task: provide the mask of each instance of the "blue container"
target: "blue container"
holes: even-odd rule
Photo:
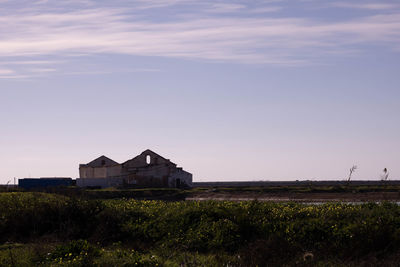
[[[62,186],[71,186],[72,184],[72,179],[70,178],[26,178],[22,179],[18,179],[18,183],[19,187],[26,189],[39,188],[53,187]]]

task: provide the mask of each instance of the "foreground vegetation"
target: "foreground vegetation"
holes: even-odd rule
[[[311,182],[307,185],[302,184],[287,186],[230,186],[224,187],[220,186],[214,187],[198,187],[181,189],[173,188],[124,188],[87,189],[74,186],[62,187],[34,188],[34,191],[58,194],[70,197],[89,199],[102,199],[125,198],[131,198],[149,200],[183,200],[187,197],[198,196],[204,193],[218,193],[233,194],[250,193],[263,194],[265,193],[280,194],[278,193],[287,194],[297,193],[302,194],[323,193],[330,194],[341,193],[346,194],[373,193],[397,193],[400,199],[400,185],[388,181],[378,185],[360,185],[354,184],[322,185]],[[7,192],[24,192],[24,189],[17,187],[0,186],[0,193]]]
[[[400,249],[400,206],[390,203],[354,205],[338,203],[332,203],[321,205],[308,205],[293,203],[207,201],[203,202],[184,202],[144,201],[129,199],[88,200],[46,193],[14,192],[15,193],[0,193],[0,266],[189,266],[236,266],[317,265],[368,265],[378,263],[392,264],[398,262]]]

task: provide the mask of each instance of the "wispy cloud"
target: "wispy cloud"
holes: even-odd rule
[[[54,76],[67,76],[90,75],[105,75],[119,73],[137,73],[156,72],[160,72],[160,69],[152,68],[128,68],[124,69],[120,68],[106,69],[96,69],[88,70],[77,67],[75,70],[64,70],[60,71],[54,68],[28,68],[20,70],[0,69],[0,79],[10,79],[31,80],[35,78],[48,77],[49,75]]]
[[[151,8],[158,8],[170,6],[174,6],[180,4],[184,4],[196,2],[193,0],[138,0],[136,1],[132,1],[133,3],[137,5],[137,7],[142,9]]]
[[[384,45],[391,49],[398,49],[400,41],[400,12],[395,12],[356,17],[351,19],[324,22],[319,19],[271,16],[254,16],[255,7],[247,7],[245,3],[224,2],[196,5],[203,7],[203,15],[194,17],[184,16],[161,20],[152,14],[148,15],[136,12],[145,6],[149,8],[188,4],[191,0],[163,0],[133,1],[136,5],[127,5],[127,7],[107,7],[91,6],[92,2],[74,0],[88,5],[84,9],[45,9],[32,7],[14,12],[4,13],[0,18],[0,58],[53,55],[57,56],[106,53],[110,53],[145,56],[154,56],[249,63],[290,65],[307,64],[322,56],[332,54],[345,54],[351,51],[359,51],[359,45],[371,44]],[[275,5],[279,2],[274,1],[258,8],[262,10],[278,11],[283,7]],[[14,64],[22,64],[35,61],[24,60]],[[382,4],[369,7],[382,8],[387,6]],[[51,66],[37,69],[58,69]]]
[[[7,75],[12,74],[15,72],[13,70],[7,69],[0,69],[0,75]]]
[[[209,12],[222,13],[236,12],[242,10],[246,8],[246,6],[242,4],[222,3],[214,3],[216,4],[212,4],[207,11]]]
[[[16,60],[12,61],[2,61],[1,60],[0,65],[41,65],[54,64],[61,63],[64,61],[59,61],[41,60]]]
[[[32,78],[32,76],[28,75],[15,74],[3,75],[0,74],[0,79],[9,80],[9,79],[14,80],[22,80]]]
[[[395,9],[400,7],[400,5],[396,4],[384,3],[380,2],[372,3],[361,3],[341,2],[337,2],[335,3],[331,3],[331,6],[335,7],[346,8],[360,9],[375,10],[386,10]]]
[[[53,72],[57,71],[57,69],[51,68],[36,68],[28,70],[33,73],[46,73]]]
[[[281,8],[283,7],[275,6],[271,6],[269,7],[265,7],[257,8],[250,10],[249,9],[249,13],[266,13],[277,12],[283,9]]]
[[[108,70],[104,70],[84,71],[80,71],[64,72],[59,75],[93,75],[104,74],[123,73],[128,73],[147,72],[157,72],[161,71],[159,69],[141,68],[136,68],[131,69],[120,69]]]

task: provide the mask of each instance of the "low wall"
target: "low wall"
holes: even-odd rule
[[[123,178],[118,178],[78,178],[76,180],[76,185],[80,187],[102,187],[100,188],[114,187],[121,186],[123,183]]]

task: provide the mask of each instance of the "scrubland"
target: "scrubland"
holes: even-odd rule
[[[281,203],[250,201],[233,202],[227,201],[178,201],[138,200],[122,198],[112,199],[88,199],[47,193],[31,192],[0,193],[0,266],[285,266],[358,266],[395,265],[400,260],[400,207],[394,203],[384,202],[380,203],[348,204],[338,202],[319,205],[310,205],[291,202]]]

